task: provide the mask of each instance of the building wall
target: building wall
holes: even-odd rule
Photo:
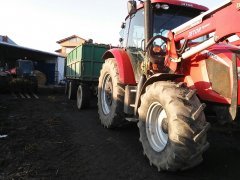
[[[59,84],[60,81],[64,79],[64,70],[65,62],[65,58],[61,57],[57,57],[57,58],[50,59],[46,61],[45,61],[48,72],[47,71],[49,78],[49,79],[48,83],[51,84]],[[54,82],[53,80],[54,78]]]
[[[81,38],[76,37],[69,39],[60,43],[59,43],[61,47],[61,52],[58,52],[64,56],[67,56],[68,53],[76,47],[83,44],[84,42],[85,44],[85,40]]]
[[[55,57],[53,58],[49,58],[43,61],[36,61],[37,63],[35,67],[36,70],[38,70],[46,75],[47,80],[46,85],[50,85],[59,84],[60,80],[63,80],[64,78],[64,74],[65,58],[61,57]]]
[[[39,62],[38,62],[35,68],[37,70],[38,70],[46,75],[47,80],[46,84],[48,85],[51,84],[55,84],[55,76],[56,68],[55,70],[56,63],[54,63],[51,61],[41,61]]]
[[[80,45],[84,43],[86,41],[80,41],[78,42],[64,42],[60,44],[61,46],[66,47],[70,47],[68,46],[72,47]]]
[[[80,45],[84,43],[86,41],[80,38],[73,38],[71,39],[70,39],[59,44],[64,47],[72,47]]]
[[[60,81],[61,80],[65,79],[64,78],[64,70],[65,62],[65,58],[60,57],[59,56],[57,60],[57,64],[58,78],[58,84]]]

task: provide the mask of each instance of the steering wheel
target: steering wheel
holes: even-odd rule
[[[157,35],[153,37],[147,42],[146,49],[147,51],[150,50],[150,55],[153,56],[164,56],[166,55],[166,51],[165,50],[161,48],[164,44],[167,44],[168,38],[165,37],[160,35]],[[163,42],[159,45],[157,46],[161,49],[160,50],[159,52],[155,52],[154,50],[153,43],[156,39],[161,39]]]

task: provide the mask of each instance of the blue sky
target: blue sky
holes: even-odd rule
[[[120,26],[127,14],[127,0],[97,0],[93,1],[89,0],[0,0],[0,8],[1,6],[0,15],[1,19],[0,26],[0,35],[7,35],[14,40],[17,44],[28,47],[52,52],[60,47],[55,42],[61,39],[75,34],[86,39],[92,39],[98,43],[106,43],[116,45],[118,44]],[[186,0],[192,2],[206,6],[211,8],[225,1],[223,0],[216,0],[212,1],[208,0]]]

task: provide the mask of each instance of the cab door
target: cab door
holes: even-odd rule
[[[141,70],[141,64],[144,59],[144,13],[143,9],[139,9],[135,14],[133,14],[127,18],[126,23],[124,30],[123,41],[123,46],[126,50],[131,60],[132,66],[133,68],[136,81],[138,82],[139,79],[142,73]]]

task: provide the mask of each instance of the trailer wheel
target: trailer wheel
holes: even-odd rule
[[[70,81],[69,83],[68,90],[68,99],[71,100],[76,99],[76,96],[77,92],[76,94],[77,90],[76,83],[74,81]]]
[[[206,140],[206,133],[210,126],[210,124],[206,122],[203,110],[205,104],[201,104],[194,91],[182,86],[178,86],[176,83],[170,82],[155,82],[147,87],[146,92],[141,97],[141,104],[138,110],[139,116],[139,120],[138,124],[140,135],[140,141],[142,144],[144,152],[151,164],[155,165],[159,170],[168,171],[175,171],[188,169],[197,165],[202,162],[202,153],[209,147],[209,143]]]
[[[89,106],[90,98],[90,90],[87,86],[83,85],[79,85],[77,91],[77,107],[79,110],[82,109],[87,108]]]
[[[69,83],[67,80],[65,84],[64,94],[67,95],[68,95]]]
[[[112,128],[121,126],[125,120],[123,111],[124,103],[123,105],[124,97],[124,89],[125,88],[120,85],[118,69],[117,68],[116,60],[113,58],[111,58],[106,60],[102,67],[100,74],[98,88],[98,111],[100,120],[104,127],[108,128]]]

